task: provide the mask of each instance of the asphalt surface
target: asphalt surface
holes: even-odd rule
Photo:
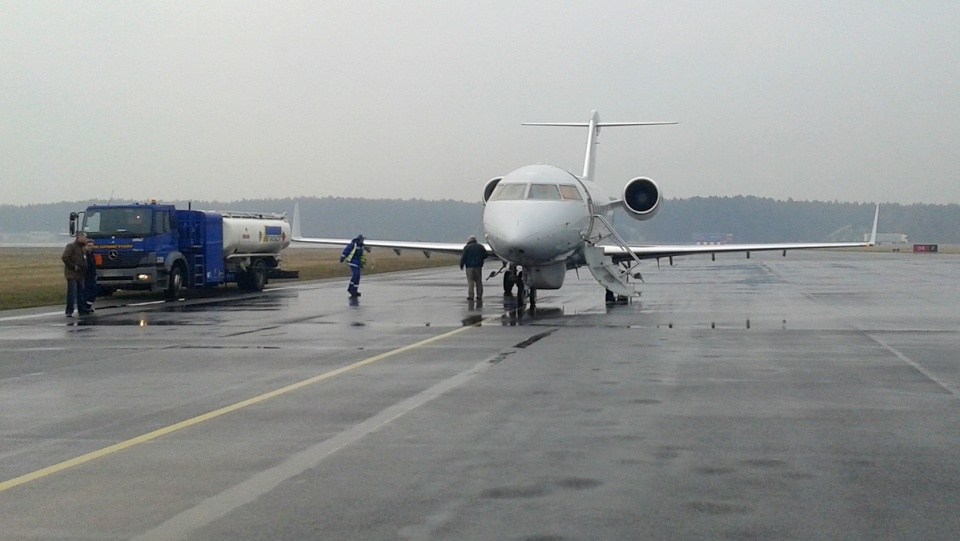
[[[562,290],[540,292],[537,309],[517,313],[495,280],[488,282],[482,306],[465,301],[465,279],[456,268],[364,277],[358,301],[348,300],[344,280],[274,285],[261,295],[226,291],[216,297],[139,305],[105,300],[93,317],[66,319],[60,307],[0,313],[0,540],[305,540],[404,540],[845,539],[957,539],[960,535],[960,298],[957,256],[799,252],[681,260],[672,267],[645,266],[643,296],[628,305],[608,306],[589,273],[569,274]]]

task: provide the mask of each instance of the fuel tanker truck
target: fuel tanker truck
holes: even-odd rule
[[[208,288],[234,282],[243,290],[262,291],[269,277],[290,278],[298,274],[294,271],[282,271],[280,252],[290,244],[290,226],[284,214],[178,209],[173,205],[151,202],[120,205],[94,205],[70,215],[70,234],[82,231],[94,242],[98,289],[103,296],[118,290],[164,291],[168,299],[176,298],[186,289]]]

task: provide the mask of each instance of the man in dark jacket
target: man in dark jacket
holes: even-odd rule
[[[364,239],[363,235],[359,235],[346,246],[341,255],[340,263],[347,261],[352,271],[352,276],[348,288],[351,297],[357,297],[361,296],[358,287],[360,282],[361,270],[366,261],[366,254],[364,248]]]
[[[460,261],[460,267],[462,271],[465,267],[468,284],[468,293],[467,300],[474,300],[474,290],[476,287],[477,299],[482,299],[483,294],[482,271],[482,267],[488,254],[484,246],[478,242],[475,236],[471,235],[463,249]]]
[[[80,315],[88,315],[83,290],[83,282],[85,277],[87,266],[84,250],[86,235],[82,232],[78,232],[74,241],[67,245],[62,255],[62,260],[64,264],[64,273],[67,284],[66,317],[72,317],[75,304]]]

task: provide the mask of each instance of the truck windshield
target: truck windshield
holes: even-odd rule
[[[104,238],[108,237],[135,238],[150,236],[152,229],[152,210],[144,208],[110,208],[106,209],[88,209],[85,214],[82,228],[90,238]]]

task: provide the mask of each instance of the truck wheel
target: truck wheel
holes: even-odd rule
[[[246,271],[238,272],[236,279],[237,286],[240,290],[244,290],[244,291],[252,289],[252,272],[248,270]]]
[[[174,265],[169,274],[168,285],[165,291],[166,298],[169,300],[174,300],[178,299],[183,290],[184,280],[184,276],[182,268],[178,265]]]
[[[262,291],[267,283],[267,269],[262,261],[259,260],[254,263],[250,272],[250,289],[254,291]]]

